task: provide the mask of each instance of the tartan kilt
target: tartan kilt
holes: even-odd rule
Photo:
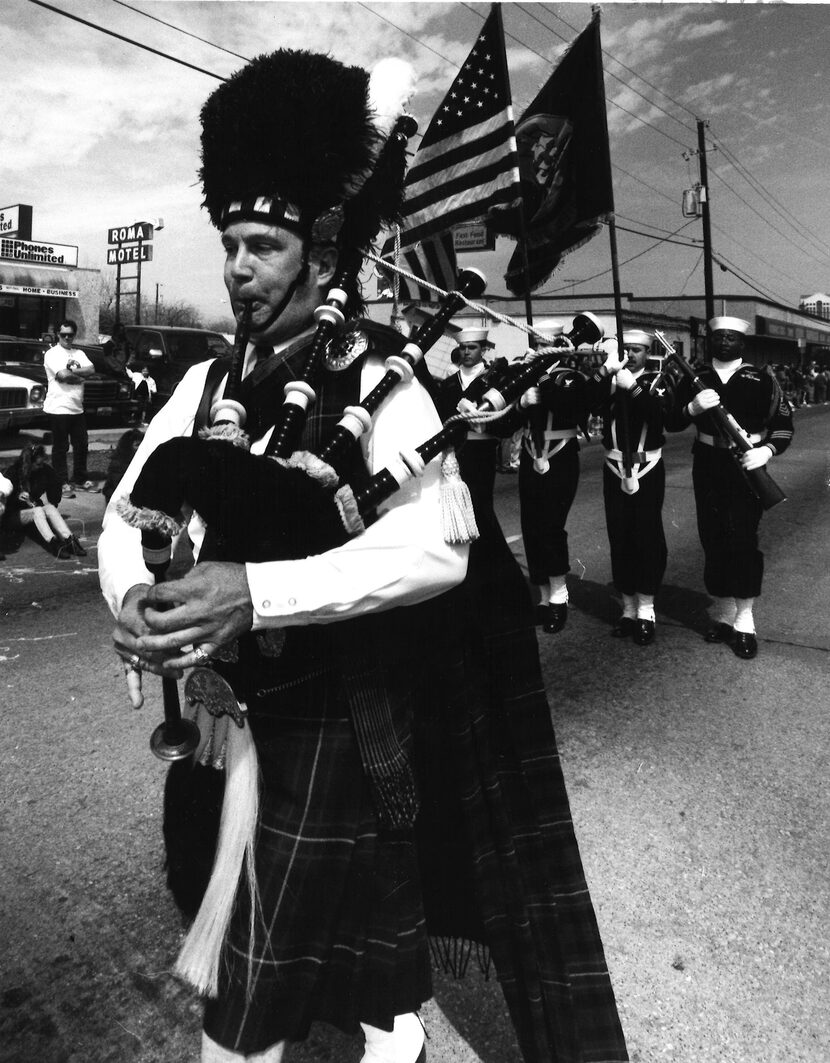
[[[415,758],[422,797],[421,812],[417,826],[425,911],[430,934],[445,938],[444,958],[465,953],[454,941],[459,935],[485,944],[500,981],[526,1063],[623,1063],[628,1057],[593,907],[584,875],[541,674],[529,589],[501,533],[483,535],[471,548],[468,578],[463,588],[443,597],[446,629],[460,636],[445,639],[433,675],[446,695],[438,701],[420,698],[425,710],[415,717]]]
[[[256,859],[261,912],[254,920],[254,947],[249,951],[249,904],[240,889],[221,968],[218,999],[206,1002],[204,1027],[209,1036],[226,1047],[249,1055],[282,1040],[304,1040],[313,1021],[327,1022],[348,1033],[358,1033],[360,1021],[390,1030],[395,1015],[417,1010],[432,994],[429,951],[420,894],[416,852],[411,831],[380,833],[342,687],[326,670],[316,670],[305,661],[305,680],[288,680],[282,690],[247,697],[261,769],[261,807]],[[285,653],[286,660],[296,662],[296,653]],[[297,634],[304,639],[313,628]]]

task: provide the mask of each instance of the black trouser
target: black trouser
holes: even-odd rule
[[[580,472],[579,446],[575,438],[567,441],[561,451],[551,457],[549,469],[543,475],[534,470],[532,458],[523,447],[520,460],[519,487],[521,526],[530,582],[538,585],[547,584],[549,577],[563,575],[570,571],[566,525],[568,515],[576,494]]]
[[[69,482],[67,460],[70,441],[73,453],[73,483],[84,483],[88,478],[87,466],[88,436],[85,414],[53,414],[49,415],[52,438],[52,465],[62,485]]]
[[[496,521],[493,505],[493,498],[497,459],[501,440],[494,438],[468,439],[458,448],[457,455],[461,476],[469,489],[477,522]]]
[[[620,593],[628,595],[640,593],[654,596],[659,591],[666,568],[667,550],[662,520],[662,512],[665,490],[665,468],[661,459],[652,469],[638,480],[639,488],[634,494],[628,496],[622,489],[622,480],[605,464],[603,470],[603,480],[606,523],[609,541],[613,584]]]
[[[744,475],[730,451],[695,442],[693,449],[693,483],[696,503],[699,538],[704,551],[704,584],[708,593],[716,597],[754,598],[760,595],[764,568],[763,554],[758,547],[758,531],[763,508],[746,483]]]

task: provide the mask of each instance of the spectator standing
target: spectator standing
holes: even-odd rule
[[[94,373],[94,367],[85,354],[73,345],[77,330],[75,323],[68,319],[61,322],[58,332],[59,343],[48,350],[43,357],[47,376],[47,390],[43,411],[48,415],[52,434],[52,466],[61,482],[63,496],[72,496],[72,482],[84,490],[90,490],[94,485],[89,479],[87,468],[88,432],[83,408],[84,380]],[[67,458],[70,442],[73,450],[73,482],[69,480]]]
[[[826,369],[818,366],[813,383],[815,404],[825,404],[827,401],[828,379],[828,373]]]

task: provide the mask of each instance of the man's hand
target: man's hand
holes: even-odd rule
[[[742,467],[747,471],[755,470],[764,467],[772,456],[772,451],[768,445],[762,445],[751,449],[743,453],[740,459]]]
[[[714,389],[706,389],[696,394],[687,407],[689,415],[692,417],[698,416],[707,410],[716,407],[720,402],[720,397]]]
[[[594,344],[593,351],[607,355],[602,367],[609,376],[616,373],[626,364],[626,356],[620,357],[618,341],[613,337],[608,337]]]
[[[253,609],[244,565],[224,562],[206,562],[197,565],[182,579],[158,584],[146,593],[142,618],[148,630],[137,639],[135,652],[150,662],[150,670],[166,674],[203,663],[204,657],[248,631],[253,624]]]
[[[539,405],[541,401],[541,389],[538,387],[533,387],[526,390],[521,396],[520,401],[520,407],[525,408],[532,406]]]
[[[616,376],[616,382],[618,389],[628,391],[634,386],[636,379],[633,373],[628,369],[624,367],[617,371]]]
[[[142,659],[138,649],[138,639],[149,631],[143,616],[144,606],[147,594],[151,588],[145,584],[139,584],[132,587],[125,595],[112,637],[116,653],[124,660],[128,697],[133,707],[137,709],[142,707],[143,701],[141,668],[146,667],[150,670],[155,670],[146,659]]]

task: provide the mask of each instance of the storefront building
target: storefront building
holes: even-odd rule
[[[78,267],[78,247],[49,240],[32,239],[32,208],[24,203],[0,209],[0,335],[39,340],[46,332],[55,334],[62,319],[69,318],[77,324],[79,342],[98,343],[100,284],[100,270]]]

